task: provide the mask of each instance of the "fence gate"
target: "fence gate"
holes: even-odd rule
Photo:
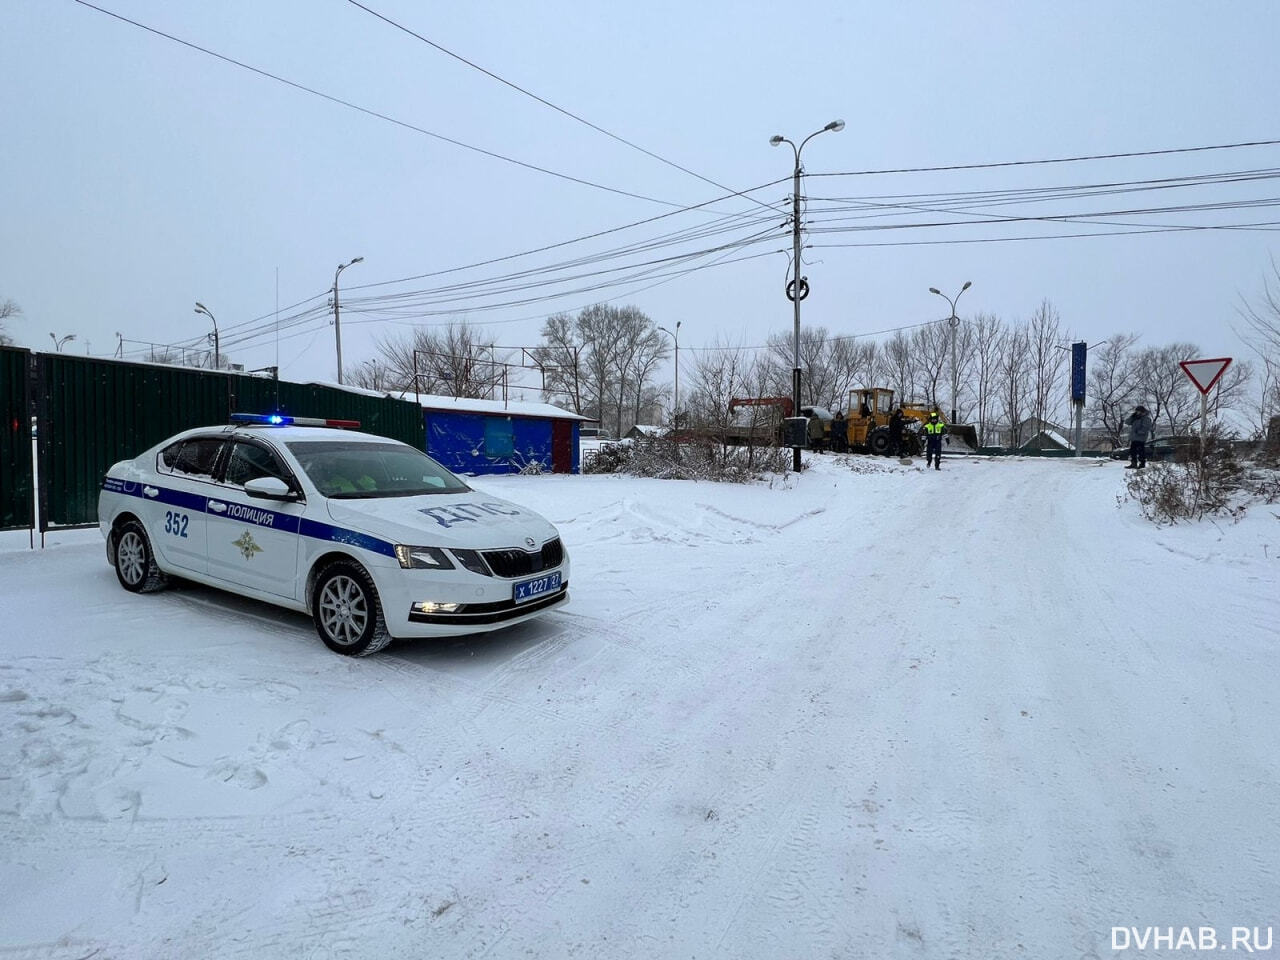
[[[31,441],[30,436],[31,409],[28,365],[32,355],[26,350],[0,347],[0,528],[30,528],[33,522]]]

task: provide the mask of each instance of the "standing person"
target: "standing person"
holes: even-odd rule
[[[924,426],[926,437],[926,469],[931,462],[936,470],[940,470],[942,436],[946,428],[944,423],[940,420],[938,411],[935,409],[930,412],[928,420]]]
[[[1125,469],[1140,469],[1146,467],[1146,443],[1154,431],[1154,425],[1153,420],[1144,406],[1138,405],[1129,419],[1130,451],[1130,462]]]
[[[808,435],[811,449],[817,452],[822,452],[824,430],[821,418],[816,413],[809,418],[808,427]]]
[[[903,425],[903,412],[900,404],[893,411],[889,419],[888,427],[889,435],[889,456],[901,456]]]
[[[838,410],[835,414],[831,425],[832,449],[834,453],[846,453],[848,448],[847,439],[847,422],[842,412]]]

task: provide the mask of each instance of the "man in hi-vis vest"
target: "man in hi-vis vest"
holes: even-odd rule
[[[930,413],[928,421],[923,425],[926,436],[926,468],[931,462],[935,469],[940,470],[942,436],[946,428],[944,423],[940,420],[938,411],[934,409]]]

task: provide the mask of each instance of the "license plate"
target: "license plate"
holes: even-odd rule
[[[559,570],[543,576],[515,583],[513,598],[515,603],[521,603],[558,590],[561,585],[561,574]]]

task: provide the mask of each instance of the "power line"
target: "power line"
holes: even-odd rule
[[[585,126],[664,164],[723,190],[731,189],[692,170],[651,151],[584,118],[508,80],[394,20],[355,0],[347,0],[354,6],[382,21],[502,84]]]
[[[1278,145],[1280,140],[1274,139],[1188,147],[1043,159],[916,167],[910,167],[813,174],[808,176],[821,177],[837,177],[929,172],[935,172],[1027,166],[1100,160],[1183,154],[1218,150],[1235,149]]]
[[[672,207],[680,207],[675,203],[612,187],[556,171],[494,152],[426,129],[336,96],[331,95],[235,59],[98,6],[85,0],[73,0],[78,4],[171,41],[290,87],[406,129],[479,154],[553,177],[619,195]]]

